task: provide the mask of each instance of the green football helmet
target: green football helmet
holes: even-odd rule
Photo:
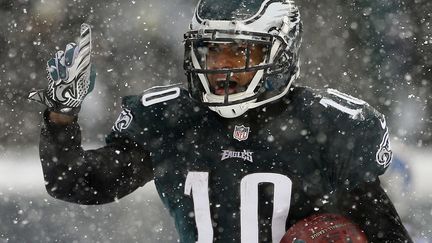
[[[298,8],[292,0],[200,0],[196,8],[189,30],[184,36],[185,54],[184,68],[188,79],[188,87],[192,98],[206,105],[223,117],[232,118],[240,116],[248,110],[279,99],[288,92],[291,84],[299,76],[299,59],[298,54],[301,43],[302,27]],[[221,43],[228,44],[240,44],[246,46],[245,57],[245,63],[239,67],[222,67],[217,69],[208,67],[207,58],[209,46]],[[254,76],[245,88],[237,92],[216,92],[209,82],[209,75],[224,75],[220,85],[226,91],[237,83],[231,77],[237,73],[246,73],[254,72]],[[264,56],[260,64],[250,64],[249,57],[252,46],[261,46],[264,52]]]

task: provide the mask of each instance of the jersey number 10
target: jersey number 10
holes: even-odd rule
[[[240,185],[240,213],[241,243],[258,243],[258,185],[261,183],[272,183],[274,187],[273,214],[272,221],[272,242],[279,242],[285,233],[285,224],[289,213],[292,185],[292,181],[285,175],[273,173],[253,173],[242,178]],[[209,243],[213,242],[213,230],[210,212],[210,207],[208,191],[208,172],[189,172],[186,179],[184,193],[189,196],[193,195],[195,219],[198,235],[198,239],[197,243]]]

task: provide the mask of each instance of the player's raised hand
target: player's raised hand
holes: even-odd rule
[[[81,104],[87,94],[93,90],[96,76],[91,63],[91,29],[89,25],[85,23],[81,25],[80,36],[78,44],[73,43],[69,43],[64,51],[58,51],[55,56],[47,62],[48,82],[48,89],[38,90],[30,92],[28,98],[39,102],[46,105],[52,111],[69,115],[77,115],[80,109]]]

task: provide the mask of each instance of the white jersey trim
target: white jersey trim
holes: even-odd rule
[[[179,97],[180,95],[180,89],[179,87],[165,86],[167,89],[162,90],[143,94],[141,101],[144,106],[150,106],[159,103],[171,100]],[[158,86],[145,91],[149,91],[152,89],[161,88],[165,87],[163,86]],[[171,88],[167,88],[169,87],[173,87]]]

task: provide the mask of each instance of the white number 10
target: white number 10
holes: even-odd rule
[[[292,185],[292,181],[287,176],[274,173],[253,173],[242,178],[240,186],[240,214],[241,242],[254,243],[258,243],[258,185],[261,183],[272,183],[274,187],[273,214],[272,221],[272,242],[280,242],[285,232],[285,223],[288,216],[290,205]],[[197,243],[209,243],[213,242],[213,231],[210,212],[210,207],[208,191],[208,172],[189,172],[186,179],[184,193],[189,196],[193,193],[195,220],[198,233],[198,239]]]

